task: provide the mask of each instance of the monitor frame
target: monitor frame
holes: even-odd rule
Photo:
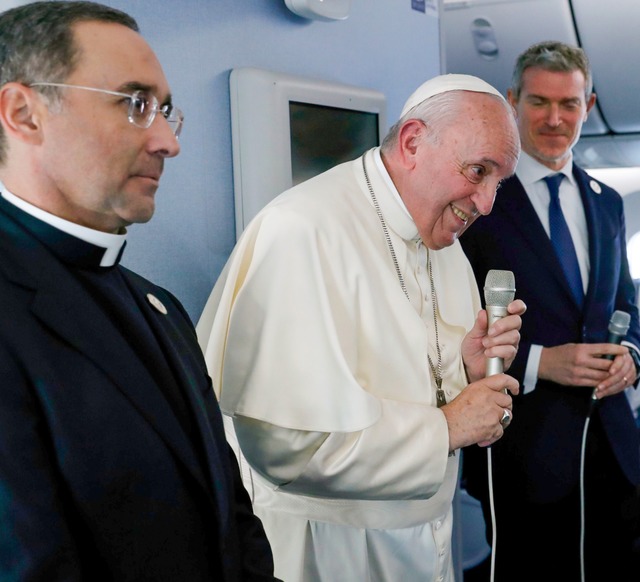
[[[233,160],[233,173],[236,227],[236,239],[240,236],[247,224],[269,201],[292,186],[291,139],[289,102],[297,102],[377,114],[379,141],[386,133],[386,99],[383,93],[371,89],[249,67],[232,69],[229,77]]]

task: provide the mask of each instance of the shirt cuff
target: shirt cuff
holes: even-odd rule
[[[622,340],[621,344],[629,349],[630,354],[634,362],[636,369],[636,377],[632,387],[637,388],[637,382],[640,377],[640,352],[637,347],[633,344],[629,342]]]
[[[533,344],[530,347],[523,383],[523,394],[531,393],[534,390],[537,383],[539,366],[542,350],[542,346]]]

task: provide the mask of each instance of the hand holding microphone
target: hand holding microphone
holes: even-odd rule
[[[515,282],[513,272],[504,270],[490,270],[487,274],[485,281],[484,291],[485,305],[488,317],[488,327],[500,319],[508,315],[507,307],[515,299]],[[504,372],[504,359],[495,357],[486,359],[486,375],[489,376]]]
[[[626,335],[630,325],[631,314],[618,310],[612,314],[608,327],[609,336],[608,334],[607,343],[620,344]],[[612,360],[615,358],[612,354],[602,356],[606,359]]]
[[[619,310],[616,310],[612,315],[608,327],[608,336],[607,343],[619,345],[626,335],[630,325],[631,318],[630,314]],[[597,389],[594,389],[592,393],[592,399],[591,408],[597,401]],[[607,354],[601,357],[605,359],[612,360],[616,357],[612,354]]]
[[[511,399],[509,394],[517,394],[519,390],[518,381],[502,372],[508,362],[514,357],[519,341],[520,317],[526,310],[525,304],[519,300],[514,301],[515,289],[513,273],[506,271],[491,271],[487,277],[485,299],[486,309],[479,313],[474,325],[462,341],[461,352],[469,384],[459,395],[441,409],[445,414],[450,430],[450,443],[453,449],[472,444],[488,446],[500,438],[510,418]],[[503,320],[497,333],[488,336],[488,328],[498,320]],[[503,423],[497,427],[496,405],[503,410]],[[492,357],[487,357],[487,351]]]
[[[511,271],[500,271],[492,270],[487,275],[485,290],[485,309],[479,314],[474,326],[465,337],[461,346],[462,356],[470,383],[503,372],[515,357],[520,339],[519,331],[522,323],[521,316],[526,312],[526,305],[519,299],[514,301],[515,287]],[[497,324],[498,320],[504,320]],[[491,335],[487,332],[491,329]]]
[[[498,320],[508,315],[507,307],[515,299],[515,281],[513,272],[504,270],[490,270],[487,274],[484,288],[485,306],[488,317],[488,327]],[[493,357],[486,360],[486,375],[490,376],[503,373],[504,369],[504,362],[503,358]],[[509,409],[505,408],[501,422],[503,428],[506,428],[510,422],[512,417]]]

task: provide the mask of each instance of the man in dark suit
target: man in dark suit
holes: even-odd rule
[[[572,162],[572,148],[595,101],[588,61],[582,50],[552,41],[531,46],[518,58],[508,98],[516,113],[523,151],[514,175],[500,187],[493,211],[472,225],[460,240],[481,287],[490,268],[514,271],[517,296],[529,306],[522,323],[520,349],[509,372],[521,382],[521,393],[514,398],[514,419],[502,440],[491,447],[491,470],[495,500],[496,544],[496,581],[547,580],[567,582],[580,581],[583,565],[587,582],[637,580],[639,572],[633,546],[638,534],[638,485],[640,481],[640,441],[624,389],[636,382],[639,370],[633,359],[640,344],[640,331],[634,289],[626,257],[625,224],[622,200],[617,192],[593,178]],[[475,447],[464,450],[465,478],[468,491],[482,501],[489,542],[493,543],[486,452]],[[560,172],[559,198],[574,249],[555,250],[557,214],[548,215],[552,193],[543,178]],[[631,322],[623,346],[607,342],[609,320],[616,309],[629,313]],[[575,291],[571,287],[561,261],[572,255],[577,262]],[[582,445],[586,426],[586,447],[582,469]],[[579,485],[584,473],[584,491]]]
[[[91,2],[37,2],[2,13],[0,21],[0,305],[0,579],[15,581],[262,581],[274,579],[270,547],[239,478],[235,457],[226,443],[219,411],[191,321],[172,294],[119,265],[129,224],[149,221],[165,158],[177,155],[182,113],[172,105],[168,84],[153,51],[138,33],[135,21],[124,13]]]

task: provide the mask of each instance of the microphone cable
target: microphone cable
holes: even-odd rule
[[[590,403],[590,407],[585,421],[581,445],[580,468],[580,556],[581,582],[585,582],[585,558],[584,554],[585,548],[585,531],[586,527],[585,520],[585,483],[584,479],[585,475],[586,447],[587,436],[592,412],[594,408],[594,399],[592,398]]]
[[[484,288],[485,308],[487,312],[489,326],[500,318],[507,316],[507,307],[515,297],[515,279],[512,271],[491,269],[486,275]],[[491,446],[487,446],[487,470],[490,508],[492,527],[491,565],[490,576],[490,582],[493,582],[495,574],[495,565],[497,530],[495,515],[493,487],[493,471]],[[498,358],[488,358],[486,364],[486,376],[503,373],[504,367],[502,359]]]
[[[586,449],[588,432],[591,416],[597,405],[596,390],[594,389],[591,396],[584,426],[581,444],[580,465],[580,473],[579,477],[580,485],[580,554],[581,582],[585,582],[586,578],[585,559],[586,510],[585,512],[586,499],[585,478],[586,454]],[[617,309],[612,315],[608,327],[609,336],[606,343],[621,344],[621,343],[629,328],[631,316],[627,313]],[[604,355],[605,359],[613,360],[615,358],[611,355]]]
[[[585,495],[585,473],[587,436],[592,413],[598,402],[594,388],[585,421],[581,443],[579,484],[580,488],[580,558],[581,582],[586,582],[585,561],[585,536],[586,528]],[[487,449],[487,468],[490,512],[492,532],[490,572],[489,582],[494,582],[497,541],[497,531],[493,482],[493,466],[491,445]],[[630,322],[630,314],[620,311],[615,311],[612,316],[608,327],[609,335],[607,343],[620,344],[628,329]],[[613,356],[603,356],[608,359],[613,359]],[[485,283],[485,294],[488,285]]]
[[[585,582],[584,540],[585,536],[585,505],[584,482],[584,473],[586,445],[586,441],[591,412],[594,407],[591,407],[584,426],[581,449],[580,476],[580,518],[581,522],[580,537],[580,554],[581,582]],[[487,449],[487,463],[488,485],[490,513],[492,533],[491,549],[490,570],[489,582],[494,582],[495,576],[495,567],[497,540],[497,532],[493,480],[492,449],[490,445]]]
[[[490,582],[494,582],[495,570],[495,560],[496,552],[497,532],[494,501],[493,480],[493,475],[492,452],[490,445],[487,449],[487,466],[488,480],[489,498],[492,534],[490,570]]]

